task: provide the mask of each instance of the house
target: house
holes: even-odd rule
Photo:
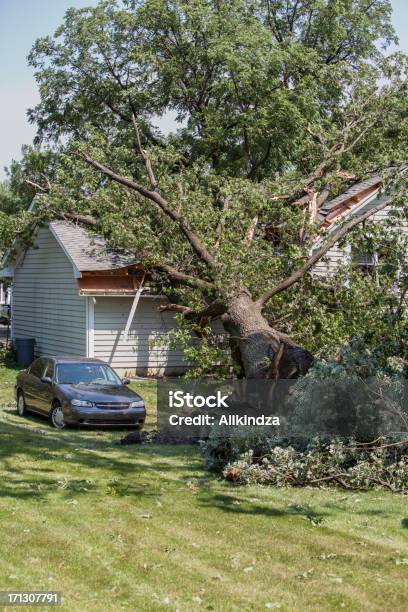
[[[391,199],[383,191],[384,184],[381,176],[374,176],[366,180],[355,184],[337,197],[323,204],[317,212],[316,219],[317,224],[325,231],[323,236],[312,247],[311,254],[317,251],[324,240],[338,228],[340,223],[375,208],[385,201]],[[348,243],[341,247],[337,244],[328,251],[325,257],[314,266],[313,273],[321,276],[333,273],[338,267],[351,262],[365,273],[375,274],[379,261],[379,254],[367,251],[357,252]],[[387,207],[376,213],[365,222],[366,224],[377,223],[386,221],[388,216],[393,209],[392,202]],[[398,229],[408,234],[408,221],[401,221],[398,225]]]
[[[33,245],[26,250],[6,258],[1,276],[12,278],[13,287],[11,301],[12,316],[11,338],[36,338],[35,355],[74,355],[100,358],[112,365],[122,375],[173,375],[183,373],[188,366],[182,359],[181,351],[170,350],[168,346],[154,345],[154,340],[160,338],[174,327],[174,315],[167,311],[161,312],[158,307],[167,301],[163,296],[153,295],[143,283],[145,270],[135,257],[108,248],[104,239],[69,221],[53,221],[48,226],[37,229]]]
[[[304,207],[306,217],[307,208],[310,220],[322,230],[320,237],[312,244],[309,255],[316,253],[324,243],[339,227],[343,221],[347,222],[357,215],[362,215],[386,202],[389,204],[363,222],[367,228],[373,223],[385,222],[393,209],[392,201],[389,195],[385,195],[383,190],[384,184],[383,179],[377,175],[355,184],[338,196],[319,205],[318,198],[319,194],[311,190],[293,204]],[[316,263],[312,270],[312,275],[319,276],[326,276],[332,274],[340,267],[351,263],[366,273],[375,274],[378,267],[380,254],[367,251],[358,252],[352,248],[351,244],[344,244],[344,239],[341,244],[337,244],[330,248],[326,255]],[[281,227],[267,223],[258,225],[262,228],[264,238],[272,243],[275,255],[279,256],[280,251],[279,246],[282,239]],[[395,226],[398,231],[402,231],[408,236],[408,220],[401,221]],[[303,237],[307,237],[306,230],[302,230]]]

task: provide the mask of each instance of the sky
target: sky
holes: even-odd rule
[[[38,93],[32,70],[27,64],[27,55],[36,38],[52,34],[61,22],[66,9],[73,6],[78,8],[97,4],[97,0],[0,0],[0,180],[5,178],[4,166],[8,165],[12,159],[19,159],[21,155],[21,145],[31,143],[36,128],[28,123],[26,116],[26,109],[32,107],[39,101]],[[400,40],[400,48],[408,53],[408,0],[392,0],[394,25]],[[172,117],[165,117],[157,123],[165,131],[175,124]]]

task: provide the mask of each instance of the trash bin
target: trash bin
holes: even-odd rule
[[[18,364],[24,367],[26,367],[30,365],[34,359],[35,338],[15,338],[15,344]]]

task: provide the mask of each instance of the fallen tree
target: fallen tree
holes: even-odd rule
[[[334,246],[390,203],[384,199],[374,208],[349,219],[327,237],[317,218],[324,203],[353,181],[387,168],[396,202],[406,187],[393,180],[403,165],[406,122],[405,57],[387,58],[379,53],[377,41],[393,41],[389,2],[325,3],[316,9],[308,2],[199,2],[130,1],[102,3],[95,8],[68,11],[64,23],[53,38],[37,40],[30,56],[40,88],[41,102],[29,115],[38,125],[38,140],[58,152],[46,169],[37,163],[13,169],[33,192],[40,194],[36,215],[43,220],[57,216],[88,225],[105,235],[113,245],[133,250],[151,273],[156,287],[170,298],[169,308],[204,331],[212,319],[219,319],[230,338],[232,353],[241,375],[252,378],[278,377],[291,378],[308,371],[313,357],[292,334],[304,325],[301,309],[307,308],[315,322],[319,317],[322,283],[314,294],[309,272]],[[158,115],[174,111],[180,123],[179,132],[164,136],[153,127]],[[334,285],[328,278],[324,289],[330,294]]]

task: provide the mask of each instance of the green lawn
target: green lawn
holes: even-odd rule
[[[0,415],[0,510],[1,526],[0,549],[0,590],[60,590],[67,611],[86,610],[258,610],[278,608],[282,610],[406,610],[408,606],[408,499],[385,492],[364,493],[314,490],[280,490],[259,487],[237,488],[204,472],[197,446],[117,446],[118,439],[124,434],[117,431],[53,431],[43,419],[18,417],[14,410],[12,391],[15,371],[2,369],[0,373],[1,408]],[[150,428],[154,423],[154,383],[143,381],[135,385],[146,398],[151,413]]]

